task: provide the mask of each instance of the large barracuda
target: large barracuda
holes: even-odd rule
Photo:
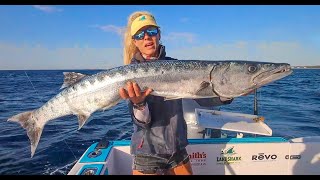
[[[11,117],[7,120],[18,122],[27,132],[31,145],[31,157],[33,157],[41,136],[44,127],[47,122],[54,119],[68,115],[77,115],[79,123],[79,129],[83,126],[88,119],[95,111],[107,109],[117,104],[121,99],[119,95],[119,87],[125,87],[126,81],[136,81],[142,88],[149,87],[153,89],[152,95],[161,96],[167,100],[181,98],[199,98],[218,97],[235,98],[250,93],[255,89],[274,81],[282,78],[292,73],[290,65],[285,63],[254,62],[252,61],[211,61],[189,60],[179,60],[169,61],[159,60],[153,62],[127,65],[118,67],[103,71],[93,75],[88,75],[72,72],[64,73],[65,77],[62,91],[39,108],[31,111],[26,111]]]

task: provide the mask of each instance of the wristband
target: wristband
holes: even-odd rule
[[[133,103],[133,107],[136,109],[140,109],[144,107],[146,105],[146,101],[144,101],[137,103]]]

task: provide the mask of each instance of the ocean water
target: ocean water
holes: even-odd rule
[[[45,127],[34,157],[30,159],[30,144],[25,130],[19,124],[12,122],[7,122],[8,118],[16,114],[39,107],[59,92],[63,81],[63,72],[68,70],[20,70],[18,71],[0,71],[0,175],[60,175],[67,174],[77,160],[82,154],[92,143],[97,142],[104,137],[110,140],[130,139],[131,134],[133,130],[131,121],[127,109],[126,103],[122,101],[117,105],[102,112],[95,112],[87,123],[79,131],[76,116],[67,116],[49,122]],[[289,138],[312,136],[320,136],[320,69],[295,69],[291,75],[275,82],[269,84],[263,87],[258,90],[258,114],[265,117],[265,122],[273,131],[273,136],[279,136]],[[253,102],[254,96],[251,94],[247,96],[237,98],[229,105],[221,106],[221,110],[226,111],[253,114]],[[88,74],[93,74],[99,72],[98,70],[78,70],[77,72]]]

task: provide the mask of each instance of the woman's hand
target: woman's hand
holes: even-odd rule
[[[137,104],[143,102],[148,95],[153,91],[151,88],[147,88],[147,90],[143,92],[141,92],[141,90],[139,86],[136,82],[132,82],[128,81],[126,85],[127,85],[127,90],[123,88],[123,87],[119,89],[119,93],[121,97],[121,98],[125,99],[129,99],[133,104]]]

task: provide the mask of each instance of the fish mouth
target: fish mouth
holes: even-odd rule
[[[253,82],[253,86],[249,88],[247,88],[243,94],[247,94],[249,92],[261,87],[262,86],[272,82],[283,78],[289,75],[293,72],[291,66],[287,64],[288,65],[281,66],[269,71],[266,71],[261,73],[255,77],[254,76]]]

